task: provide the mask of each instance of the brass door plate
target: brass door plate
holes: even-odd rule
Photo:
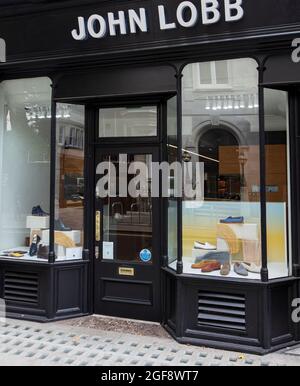
[[[95,226],[95,236],[96,242],[100,242],[101,240],[101,213],[100,211],[96,211]]]
[[[135,272],[134,268],[123,267],[119,267],[118,271],[119,275],[124,276],[135,276]]]

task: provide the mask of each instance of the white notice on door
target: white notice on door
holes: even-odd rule
[[[103,242],[103,259],[114,260],[114,243],[112,242]]]

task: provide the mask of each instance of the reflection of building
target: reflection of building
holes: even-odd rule
[[[242,199],[254,201],[259,200],[256,187],[260,185],[258,172],[259,168],[258,108],[258,95],[255,89],[256,79],[256,69],[246,59],[237,61],[220,61],[217,66],[215,62],[195,64],[185,71],[184,87],[184,106],[183,129],[185,148],[218,161],[206,161],[205,165],[207,193],[207,198],[213,198],[214,194],[227,198],[231,196]],[[286,162],[281,162],[281,170],[275,171],[274,164],[285,154],[286,138],[282,144],[282,129],[285,125],[285,112],[282,108],[282,95],[278,94],[268,98],[266,107],[267,117],[266,126],[267,160],[270,169],[267,178],[267,185],[274,187],[272,195],[268,190],[268,200],[276,201],[281,193],[282,200],[286,192]],[[232,75],[243,71],[243,79],[237,83],[237,79]],[[218,193],[217,181],[221,177],[221,186]],[[285,176],[281,181],[277,180],[279,175]]]

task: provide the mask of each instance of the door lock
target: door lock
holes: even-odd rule
[[[95,226],[95,238],[97,242],[100,242],[101,240],[101,213],[100,211],[96,211]]]

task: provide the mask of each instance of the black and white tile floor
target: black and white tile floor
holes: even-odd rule
[[[264,357],[252,355],[198,347],[181,345],[171,339],[147,336],[139,336],[122,333],[65,325],[59,323],[47,324],[41,324],[30,322],[7,319],[5,323],[0,323],[0,365],[9,365],[82,366],[186,366],[245,366],[266,366],[291,365],[296,366],[300,365],[300,349],[293,348],[280,353],[271,354]]]

